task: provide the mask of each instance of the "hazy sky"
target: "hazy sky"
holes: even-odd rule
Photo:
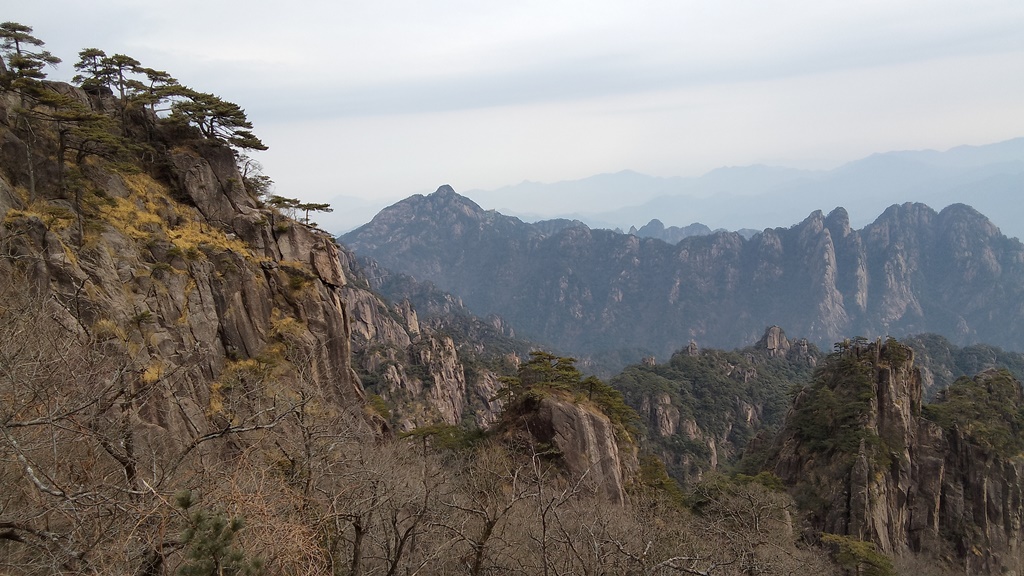
[[[177,0],[173,2],[33,0],[7,3],[0,18],[27,24],[63,62],[49,77],[69,80],[80,48],[92,47],[133,56],[147,66],[165,70],[185,84],[241,104],[270,150],[258,155],[281,194],[315,201],[340,195],[370,198],[399,198],[449,183],[459,190],[495,188],[524,180],[555,181],[629,169],[660,176],[697,175],[719,166],[765,163],[804,167],[829,167],[876,152],[990,143],[1024,135],[1024,3],[1020,0],[855,0],[586,2],[449,0],[275,1]]]

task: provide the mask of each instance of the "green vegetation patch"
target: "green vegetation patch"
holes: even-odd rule
[[[725,439],[730,445],[727,451],[719,451],[719,458],[725,457],[727,464],[744,452],[750,442],[760,430],[770,431],[780,427],[789,405],[789,390],[810,383],[814,372],[813,361],[769,356],[760,350],[749,348],[735,351],[705,349],[695,356],[683,351],[677,353],[665,364],[642,364],[630,366],[609,382],[622,393],[628,405],[650,419],[657,403],[663,405],[667,398],[670,410],[678,411],[679,424],[673,436],[661,437],[652,429],[647,436],[649,447],[669,460],[669,472],[679,480],[711,468],[711,451],[705,440],[690,438],[683,423],[689,419],[706,435]],[[819,356],[814,348],[810,353],[813,360]]]
[[[559,357],[547,352],[537,351],[530,353],[530,360],[520,367],[517,376],[503,378],[506,387],[499,392],[500,396],[510,399],[513,403],[542,398],[553,393],[571,397],[577,402],[593,404],[610,419],[619,440],[630,440],[638,434],[639,416],[626,402],[622,394],[618,390],[597,378],[592,376],[584,378],[582,374],[576,367],[574,358]]]
[[[1009,457],[1024,451],[1024,407],[1022,401],[1021,385],[1008,370],[992,370],[981,373],[973,378],[961,377],[947,388],[939,392],[936,402],[925,406],[923,410],[924,416],[948,431],[957,428],[975,442],[999,455]]]

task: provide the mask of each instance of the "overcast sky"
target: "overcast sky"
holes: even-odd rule
[[[179,0],[155,3],[134,0],[8,1],[0,18],[28,25],[63,62],[49,77],[69,80],[80,48],[92,47],[133,56],[147,66],[169,72],[182,83],[241,104],[270,150],[258,155],[280,194],[314,201],[343,196],[396,199],[451,183],[457,190],[490,189],[524,180],[557,181],[628,169],[659,176],[699,175],[718,166],[763,163],[802,167],[830,167],[877,152],[991,143],[1024,135],[1024,3],[1020,0],[845,0],[608,2],[440,0],[280,1]]]

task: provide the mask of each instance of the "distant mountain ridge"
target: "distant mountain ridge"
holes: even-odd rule
[[[839,207],[826,216],[818,210],[793,227],[768,229],[748,240],[733,232],[689,237],[675,245],[564,221],[555,226],[530,224],[483,208],[444,185],[435,194],[413,196],[381,212],[372,222],[340,238],[345,244],[387,267],[433,283],[458,296],[478,315],[498,314],[514,326],[519,335],[584,356],[599,356],[625,349],[665,357],[694,339],[706,346],[735,347],[757,339],[766,325],[778,324],[825,347],[852,334],[877,336],[935,332],[960,345],[983,342],[1018,351],[1024,349],[1024,245],[1003,235],[986,217],[966,205],[955,205],[938,212],[922,204],[893,205],[861,231],[851,228],[847,211]]]
[[[481,205],[529,220],[560,217],[582,220],[592,227],[629,228],[657,218],[671,226],[700,221],[714,229],[764,228],[786,225],[803,217],[810,206],[820,205],[826,199],[840,198],[855,226],[863,226],[895,200],[921,202],[937,208],[964,202],[995,218],[1002,231],[1010,237],[1024,238],[1024,203],[1012,201],[1024,191],[1024,137],[982,146],[961,146],[945,151],[899,151],[874,154],[830,170],[807,170],[759,165],[718,168],[697,178],[659,178],[627,170],[578,180],[549,183],[527,182],[490,191],[472,190],[465,193]]]

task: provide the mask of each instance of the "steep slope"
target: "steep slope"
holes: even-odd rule
[[[118,123],[103,123],[110,117],[82,110],[117,111],[123,103],[61,84],[33,85],[41,104],[10,91],[0,91],[0,354],[0,482],[5,496],[0,518],[2,568],[17,573],[113,573],[160,574],[173,571],[188,543],[178,539],[189,522],[203,520],[189,513],[272,497],[289,500],[286,475],[300,475],[310,461],[300,439],[312,411],[325,420],[348,418],[365,429],[379,420],[364,412],[364,393],[351,362],[349,306],[342,295],[347,281],[335,242],[326,234],[279,215],[247,191],[231,147],[181,126],[161,123],[144,107],[127,108]],[[112,146],[67,158],[62,145],[74,136],[78,117],[95,122]],[[253,536],[266,548],[273,541]],[[263,484],[251,481],[263,471]]]
[[[7,202],[0,213],[5,275],[10,281],[35,288],[34,298],[55,302],[77,332],[117,341],[130,351],[135,363],[190,387],[215,380],[232,365],[269,355],[292,361],[302,359],[307,379],[345,403],[361,401],[362,392],[349,361],[348,310],[340,295],[346,279],[339,260],[339,250],[330,237],[260,207],[242,185],[231,149],[201,142],[162,150],[165,174],[150,174],[96,161],[82,167],[82,198],[75,207],[57,182],[36,176],[37,197],[28,197],[24,175],[17,173],[27,147],[13,131],[4,131],[5,145],[0,151],[1,187]],[[175,412],[167,406],[158,411]]]
[[[341,249],[343,267],[350,281],[342,291],[351,310],[353,364],[366,390],[382,415],[402,432],[421,426],[440,424],[487,428],[495,422],[504,404],[496,396],[501,386],[500,377],[514,373],[521,357],[528,353],[529,345],[502,334],[490,325],[462,310],[458,303],[446,301],[443,295],[405,279],[391,279],[406,286],[406,291],[393,291],[399,297],[388,301],[371,288],[385,281],[386,274],[370,261],[360,264],[352,253]],[[422,290],[431,296],[415,298]]]
[[[375,258],[381,265],[429,281],[461,298],[477,314],[497,314],[508,320],[521,335],[585,357],[633,348],[634,358],[646,354],[665,357],[694,339],[708,346],[730,347],[755,340],[766,325],[781,324],[825,347],[849,334],[941,333],[959,345],[982,341],[1014,349],[1024,349],[1021,324],[1024,314],[1024,245],[1003,236],[984,217],[968,207],[956,204],[938,213],[921,204],[894,205],[864,230],[851,230],[846,212],[840,207],[827,216],[818,211],[791,228],[768,229],[748,240],[732,232],[687,238],[675,245],[570,223],[550,230],[484,211],[446,186],[433,195],[412,197],[382,212],[373,222],[341,238],[355,252]]]

